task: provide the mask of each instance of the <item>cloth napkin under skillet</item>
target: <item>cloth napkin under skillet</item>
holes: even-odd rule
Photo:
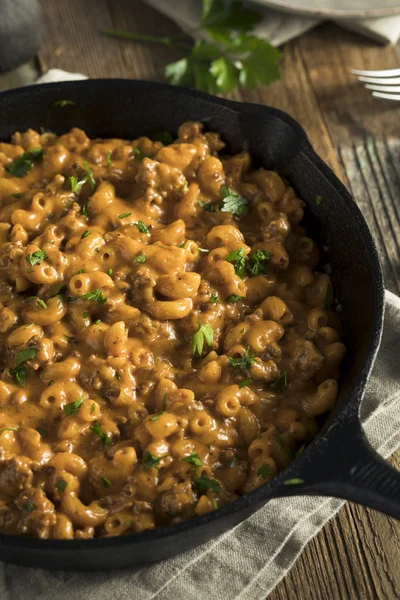
[[[254,0],[250,5],[262,15],[262,19],[255,29],[258,36],[264,37],[274,45],[278,46],[298,36],[321,23],[323,19],[317,17],[292,14],[269,8],[258,3],[263,0]],[[368,19],[363,18],[341,19],[336,21],[337,25],[353,30],[382,44],[396,44],[400,36],[400,15],[395,16]],[[173,20],[186,31],[193,29],[199,23],[201,11],[201,0],[143,0],[148,4],[155,8]]]
[[[28,596],[35,600],[115,600],[221,600],[264,600],[271,591],[290,569],[307,543],[340,508],[345,502],[334,498],[314,497],[292,497],[273,500],[251,517],[227,533],[191,551],[155,565],[137,570],[116,570],[108,572],[76,573],[61,571],[48,571],[0,563],[0,600],[25,600]],[[388,458],[400,445],[400,374],[398,366],[400,353],[400,298],[386,291],[386,309],[384,333],[380,350],[362,405],[361,416],[364,428],[371,443],[383,457]],[[38,81],[44,82],[85,78],[79,75],[52,69]]]

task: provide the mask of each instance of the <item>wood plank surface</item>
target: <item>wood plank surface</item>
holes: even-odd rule
[[[282,80],[269,87],[250,92],[235,92],[234,98],[272,105],[287,111],[303,125],[317,151],[351,190],[365,216],[373,234],[382,261],[387,287],[400,294],[400,135],[400,104],[374,100],[349,72],[351,68],[379,69],[400,66],[399,52],[397,47],[381,48],[374,43],[331,24],[324,24],[284,46]],[[291,571],[269,596],[269,600],[396,600],[400,598],[400,571],[398,567],[400,547],[400,524],[385,515],[348,503],[338,514],[309,544]],[[85,74],[91,77],[123,77],[162,80],[164,65],[180,56],[172,49],[105,38],[99,35],[99,29],[118,28],[158,35],[175,34],[178,30],[174,24],[137,0],[42,0],[47,33],[38,59],[42,71],[55,67]],[[400,468],[400,451],[390,459],[396,467]]]

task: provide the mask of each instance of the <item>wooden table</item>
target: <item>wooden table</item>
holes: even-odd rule
[[[398,48],[384,48],[331,24],[324,24],[283,47],[282,80],[270,87],[251,92],[243,91],[234,94],[235,98],[272,105],[287,111],[303,125],[316,149],[353,193],[367,220],[376,242],[383,264],[387,287],[396,293],[400,293],[400,205],[399,192],[400,170],[400,104],[374,100],[349,73],[351,68],[374,69],[400,67]],[[294,599],[299,600],[339,600],[400,599],[400,571],[398,567],[400,544],[400,523],[381,514],[348,503],[332,521],[309,544],[292,570],[270,595],[270,600]],[[180,57],[177,53],[164,47],[123,42],[99,36],[99,29],[118,28],[158,35],[174,33],[178,30],[171,22],[137,0],[42,0],[46,25],[46,35],[38,58],[41,71],[55,67],[96,77],[117,77],[162,80],[165,63]],[[392,463],[400,468],[400,451],[392,457]]]

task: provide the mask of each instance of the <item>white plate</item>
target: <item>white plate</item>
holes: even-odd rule
[[[362,17],[369,18],[400,14],[400,0],[253,0],[253,1],[268,7],[294,13],[310,16],[316,16],[336,18]]]

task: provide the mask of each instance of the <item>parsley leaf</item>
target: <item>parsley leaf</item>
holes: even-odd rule
[[[207,324],[201,323],[196,333],[192,337],[191,342],[191,346],[192,354],[194,355],[197,353],[200,357],[203,351],[204,343],[205,341],[210,347],[214,338],[214,331],[211,325]]]
[[[232,263],[234,267],[236,275],[242,279],[243,279],[245,272],[245,260],[244,249],[240,248],[239,250],[234,250],[226,257],[226,261]]]
[[[97,289],[92,292],[89,292],[80,296],[74,297],[70,297],[73,301],[78,299],[85,300],[93,301],[97,303],[97,304],[101,304],[107,302],[107,298],[103,295],[103,293],[102,289]]]
[[[107,162],[109,166],[112,166],[112,161],[111,157],[112,153],[110,149],[107,153]]]
[[[247,215],[249,211],[249,204],[246,198],[240,195],[239,193],[224,185],[222,185],[219,191],[221,196],[223,200],[221,210],[223,212],[231,212],[232,214],[240,216]]]
[[[318,207],[323,200],[323,197],[321,195],[317,195],[315,200],[316,202],[316,204]]]
[[[229,363],[231,367],[236,368],[244,369],[248,369],[253,365],[254,361],[255,354],[250,355],[248,354],[250,349],[251,348],[247,348],[242,356],[238,357],[229,357]]]
[[[132,150],[133,154],[135,154],[141,162],[144,158],[151,158],[151,155],[147,155],[142,152],[138,147],[133,147]]]
[[[226,298],[226,301],[232,303],[236,303],[241,300],[245,300],[247,298],[234,294],[232,294]]]
[[[64,492],[67,486],[68,485],[66,481],[62,479],[61,479],[57,481],[55,485],[56,488],[61,491]]]
[[[145,223],[143,221],[140,220],[136,223],[133,224],[138,228],[139,232],[149,234],[149,230]]]
[[[82,395],[81,397],[74,401],[70,403],[66,404],[63,405],[63,409],[66,415],[67,416],[71,416],[76,415],[79,411],[83,403],[84,398]]]
[[[86,172],[86,176],[85,179],[90,185],[93,191],[95,188],[95,181],[93,177],[92,173],[90,169],[87,161],[84,161],[83,165]]]
[[[47,253],[44,251],[39,250],[25,256],[26,260],[30,266],[34,266],[41,263],[41,262],[47,258]]]
[[[25,512],[30,512],[34,511],[36,507],[31,501],[27,501],[22,507]]]
[[[41,436],[46,437],[48,432],[44,429],[40,427],[36,427],[36,430]]]
[[[55,102],[54,102],[53,106],[65,107],[68,106],[76,105],[76,102],[69,100],[59,100]]]
[[[281,374],[274,382],[268,385],[269,388],[279,392],[283,391],[287,386],[288,384],[288,371],[286,370],[281,373]]]
[[[271,471],[270,466],[266,464],[263,464],[257,471],[257,476],[261,477],[266,480],[271,473]]]
[[[169,455],[168,454],[161,456],[156,456],[147,451],[144,451],[142,458],[142,462],[145,466],[145,470],[148,470],[153,467],[158,468],[160,467],[159,462],[164,458]]]
[[[86,231],[81,235],[81,239],[84,239],[90,235],[90,232],[88,230],[84,230]]]
[[[28,348],[18,352],[16,358],[16,367],[12,369],[9,369],[10,374],[12,375],[21,386],[24,386],[26,379],[26,367],[25,362],[34,358],[35,358],[37,351],[35,348]]]
[[[209,300],[210,303],[218,304],[219,302],[219,300],[218,295],[217,295],[214,293],[212,293]]]
[[[270,260],[271,256],[270,252],[266,250],[257,250],[248,256],[249,263],[248,261],[247,270],[251,276],[256,276],[261,274],[265,274],[267,272],[266,263]]]
[[[208,212],[214,213],[215,211],[216,213],[216,206],[215,204],[206,202],[199,200],[198,202],[199,206]]]
[[[183,461],[194,465],[197,467],[202,467],[203,465],[203,463],[201,459],[197,453],[195,452],[190,455],[191,456],[186,456],[182,459]]]
[[[75,176],[70,176],[69,178],[71,189],[73,193],[78,195],[80,192],[83,186],[86,182],[86,178],[80,181],[77,180],[79,179]]]
[[[34,302],[36,303],[40,306],[45,309],[47,309],[47,306],[45,302],[40,298],[36,296],[28,297],[26,301],[30,302]]]
[[[101,479],[104,486],[104,487],[108,488],[111,487],[112,484],[110,480],[106,477],[102,477]]]
[[[294,478],[286,480],[283,482],[285,486],[297,485],[305,483],[304,482],[304,480],[300,478]]]
[[[134,263],[140,263],[142,264],[146,262],[147,261],[147,257],[144,253],[140,253],[140,254],[136,256],[133,260]]]
[[[22,350],[17,353],[16,361],[16,365],[17,367],[29,360],[31,360],[36,357],[37,352],[36,348],[27,348],[23,350]]]
[[[195,487],[197,491],[200,495],[205,494],[208,489],[214,492],[219,493],[221,492],[221,488],[219,482],[213,479],[209,478],[205,476],[201,476],[199,477],[195,477],[194,482]]]
[[[163,411],[166,411],[168,398],[168,392],[165,392],[164,397],[163,395],[162,407]]]
[[[118,218],[123,219],[131,215],[132,213],[130,212],[126,212],[128,213],[125,213],[118,215]]]
[[[240,382],[239,387],[241,389],[248,386],[252,383],[253,379],[252,381],[251,377]]]
[[[103,431],[97,422],[93,422],[89,427],[90,431],[94,433],[99,437],[101,441],[102,447],[111,446],[112,442],[111,438],[107,433]]]
[[[44,152],[42,148],[34,148],[31,150],[23,153],[16,159],[10,163],[6,165],[6,170],[12,175],[16,177],[21,178],[25,176],[33,167],[38,162],[42,161]]]

